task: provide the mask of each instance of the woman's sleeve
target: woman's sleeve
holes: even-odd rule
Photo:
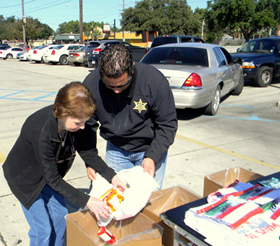
[[[107,165],[103,160],[98,154],[98,151],[96,147],[97,138],[96,131],[96,125],[94,124],[90,121],[89,121],[85,124],[85,128],[83,130],[79,130],[76,134],[75,141],[75,146],[79,154],[84,161],[87,167],[91,167],[92,168],[102,176],[109,182],[111,182],[112,178],[116,175],[115,171],[111,168],[107,166]]]

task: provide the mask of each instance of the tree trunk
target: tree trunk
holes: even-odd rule
[[[251,35],[247,33],[244,33],[244,37],[247,43],[250,39],[250,37]]]

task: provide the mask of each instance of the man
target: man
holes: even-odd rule
[[[98,60],[98,69],[96,69],[85,78],[84,83],[90,90],[96,101],[97,109],[92,117],[91,125],[97,127],[99,121],[100,127],[100,135],[107,141],[106,154],[106,163],[117,172],[123,169],[127,169],[139,165],[143,167],[145,172],[147,172],[162,186],[165,171],[168,147],[173,143],[177,128],[177,119],[175,105],[173,96],[167,80],[158,70],[151,66],[140,63],[134,63],[129,50],[119,43],[108,47],[102,51]],[[88,172],[89,177],[93,175],[91,168]]]

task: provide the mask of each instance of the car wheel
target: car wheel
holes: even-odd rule
[[[261,67],[260,67],[257,73],[257,75],[255,79],[254,80],[255,84],[260,87],[266,87],[270,85],[271,84],[273,71],[272,68],[265,66]]]
[[[87,63],[89,68],[92,68],[93,66],[93,65],[89,60],[88,63]]]
[[[237,87],[233,90],[231,94],[234,95],[240,95],[243,89],[244,85],[244,79],[242,75],[243,74],[241,74]]]
[[[13,55],[11,54],[7,54],[6,57],[8,59],[12,59],[13,57]]]
[[[59,60],[59,63],[62,65],[67,65],[68,63],[67,56],[66,55],[62,55]]]
[[[207,115],[216,115],[216,114],[218,111],[220,103],[221,95],[221,89],[220,85],[218,85],[215,90],[212,100],[210,103],[205,109],[204,113]]]

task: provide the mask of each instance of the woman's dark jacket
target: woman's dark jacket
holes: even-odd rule
[[[21,203],[28,209],[39,195],[46,184],[50,186],[55,191],[74,204],[81,208],[85,207],[89,197],[88,195],[68,184],[63,178],[72,165],[73,160],[66,160],[60,164],[55,161],[66,155],[71,155],[71,150],[72,146],[69,135],[71,135],[75,148],[87,166],[91,167],[102,175],[106,179],[110,182],[115,173],[112,169],[108,167],[105,163],[98,155],[96,147],[96,138],[89,126],[85,123],[85,129],[73,133],[67,132],[64,145],[58,134],[58,125],[57,120],[53,114],[53,104],[36,112],[27,118],[21,130],[21,133],[3,165],[4,175],[8,183],[11,190]]]

